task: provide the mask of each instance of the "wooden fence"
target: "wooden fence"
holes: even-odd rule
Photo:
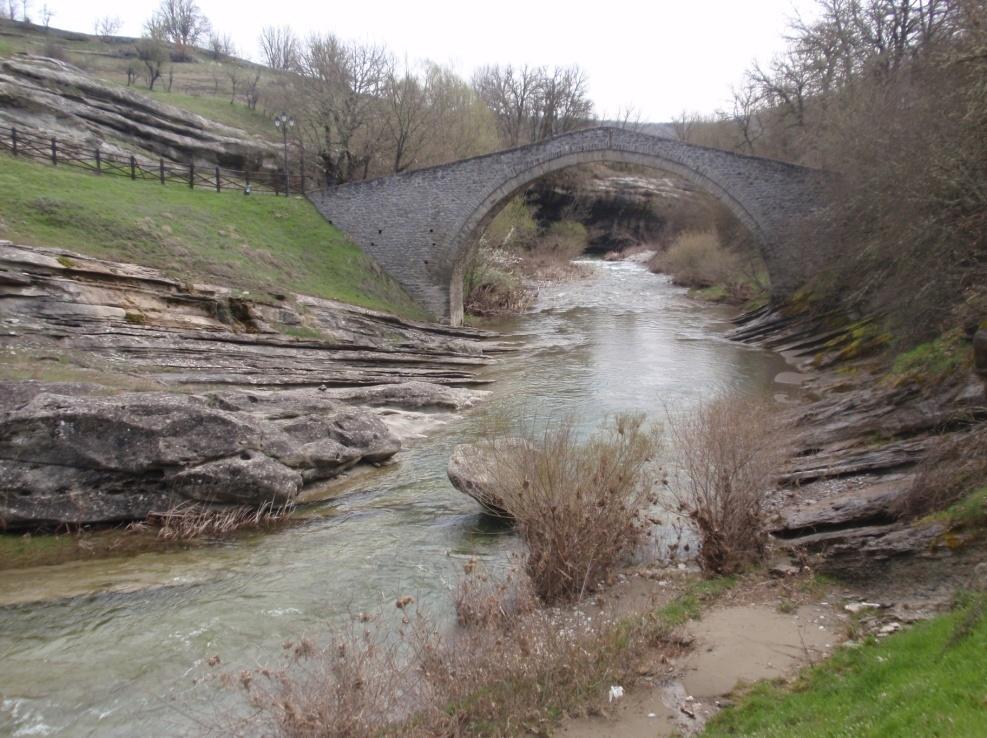
[[[164,185],[172,183],[192,188],[204,188],[218,192],[232,190],[246,193],[285,195],[287,185],[288,193],[297,194],[321,187],[322,182],[318,175],[310,171],[307,177],[304,161],[298,163],[295,174],[290,172],[286,182],[284,171],[259,170],[255,171],[235,170],[214,166],[181,165],[161,158],[154,162],[132,156],[111,156],[97,147],[92,148],[40,134],[20,126],[0,129],[0,150],[6,150],[16,156],[46,161],[52,165],[73,167],[91,172],[96,175],[125,177],[134,180],[152,180]]]

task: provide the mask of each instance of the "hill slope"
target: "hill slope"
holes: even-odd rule
[[[247,291],[279,294],[295,292],[342,301],[415,319],[425,315],[395,281],[336,229],[327,223],[307,200],[299,197],[287,198],[191,190],[178,185],[163,186],[152,182],[94,176],[14,158],[3,153],[0,157],[0,237],[24,244],[62,247],[89,255],[158,268],[183,281],[211,283]]]

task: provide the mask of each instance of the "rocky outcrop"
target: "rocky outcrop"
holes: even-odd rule
[[[669,214],[681,201],[700,203],[700,194],[686,182],[672,177],[639,176],[618,172],[603,165],[592,165],[578,170],[570,170],[548,177],[536,184],[526,196],[535,207],[539,220],[543,225],[565,218],[576,218],[587,228],[591,250],[618,253],[633,246],[659,243],[669,235]]]
[[[981,386],[972,376],[957,376],[925,386],[915,382],[895,382],[882,377],[857,350],[847,329],[840,330],[841,315],[814,316],[790,315],[768,308],[744,317],[732,337],[781,352],[810,380],[804,385],[810,401],[791,410],[791,424],[796,433],[796,453],[781,479],[784,487],[771,503],[777,513],[770,526],[772,535],[786,548],[821,554],[823,568],[843,574],[859,573],[874,574],[873,564],[903,557],[924,558],[950,555],[961,541],[938,522],[903,519],[901,504],[912,488],[915,467],[948,438],[967,432],[971,425],[987,419],[987,406]]]
[[[137,519],[187,500],[228,506],[288,502],[358,464],[385,462],[401,448],[396,428],[428,425],[428,416],[470,408],[485,393],[468,387],[487,382],[478,373],[502,347],[491,334],[402,320],[390,315],[301,295],[285,295],[267,302],[250,301],[216,286],[182,284],[155,270],[61,251],[0,243],[0,380],[0,459],[0,524],[15,528]],[[303,331],[304,338],[288,334],[289,328]]]
[[[0,518],[11,528],[55,524],[104,522],[140,518],[186,501],[254,506],[291,503],[306,483],[331,478],[362,461],[380,463],[397,453],[401,443],[371,411],[346,406],[330,398],[308,404],[304,415],[297,408],[270,401],[255,408],[235,409],[216,395],[184,395],[152,392],[99,396],[92,387],[75,394],[65,385],[3,383],[0,392],[5,398],[0,419]]]
[[[234,169],[260,168],[277,165],[278,147],[242,131],[153,100],[130,89],[102,82],[66,62],[42,57],[20,56],[0,59],[0,125],[25,127],[46,136],[54,136],[62,141],[91,149],[101,147],[104,155],[122,156],[143,153],[181,163],[206,163]]]
[[[506,438],[484,444],[459,444],[454,448],[449,460],[447,470],[448,477],[455,488],[476,500],[486,513],[498,517],[511,517],[498,489],[495,474],[497,463],[508,463],[521,452],[530,451],[530,444],[522,439]]]

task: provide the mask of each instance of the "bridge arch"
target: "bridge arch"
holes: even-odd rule
[[[544,142],[427,169],[338,187],[310,196],[319,210],[374,258],[435,316],[456,325],[462,321],[462,278],[467,252],[478,234],[509,198],[542,176],[575,165],[596,162],[620,162],[640,165],[678,175],[727,206],[751,231],[759,245],[775,291],[783,295],[805,278],[805,267],[796,240],[796,227],[803,217],[816,208],[824,178],[820,172],[762,158],[744,156],[617,128],[595,128],[562,135]]]

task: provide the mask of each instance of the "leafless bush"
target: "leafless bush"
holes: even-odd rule
[[[669,274],[677,285],[692,287],[708,287],[736,277],[740,269],[739,261],[736,256],[722,247],[716,233],[711,231],[689,232],[682,235],[664,252],[656,255],[648,265],[653,271]]]
[[[122,26],[122,20],[116,16],[105,16],[98,19],[95,23],[95,33],[102,41],[107,42],[111,40],[119,31]]]
[[[490,626],[495,624],[503,626],[531,613],[536,608],[537,602],[530,579],[522,571],[512,570],[502,578],[491,576],[478,568],[477,560],[471,558],[464,567],[464,575],[457,586],[454,597],[458,623],[463,626]]]
[[[960,433],[945,439],[924,460],[913,483],[905,495],[897,500],[892,512],[902,518],[913,519],[946,509],[973,491],[987,484],[987,427],[980,427],[967,433]]]
[[[256,508],[239,506],[226,508],[213,508],[194,503],[183,503],[163,512],[151,512],[143,522],[132,524],[129,528],[136,531],[154,530],[159,539],[171,541],[226,536],[243,529],[269,529],[285,524],[292,509],[291,505],[276,505],[269,503]]]
[[[645,425],[643,416],[622,415],[615,418],[609,427],[581,443],[571,419],[552,424],[542,433],[532,434],[528,444],[510,446],[508,452],[499,455],[490,471],[495,495],[503,502],[504,509],[517,523],[519,534],[528,549],[524,566],[540,599],[548,603],[575,600],[598,586],[637,545],[643,532],[639,513],[652,498],[654,480],[648,470],[661,441],[658,429]]]
[[[441,630],[403,597],[397,604],[405,610],[402,627],[389,631],[378,616],[359,615],[356,623],[335,633],[327,647],[317,647],[308,641],[285,643],[289,661],[279,669],[256,669],[227,677],[227,682],[243,689],[254,712],[244,732],[295,738],[342,736],[348,738],[486,735],[543,734],[561,712],[572,712],[604,703],[608,686],[625,682],[636,674],[647,652],[661,643],[668,631],[661,620],[645,617],[619,619],[607,611],[587,614],[577,610],[513,609],[514,586],[491,581],[490,598],[495,601],[500,593],[509,600],[489,607],[490,616],[451,630]],[[224,726],[224,734],[236,731]]]
[[[766,540],[763,517],[763,497],[773,486],[788,452],[786,440],[788,430],[767,402],[729,396],[702,405],[693,412],[670,419],[670,430],[682,474],[673,491],[678,510],[690,518],[698,530],[701,542],[699,562],[704,572],[711,574],[729,574],[761,559],[764,553]]]

